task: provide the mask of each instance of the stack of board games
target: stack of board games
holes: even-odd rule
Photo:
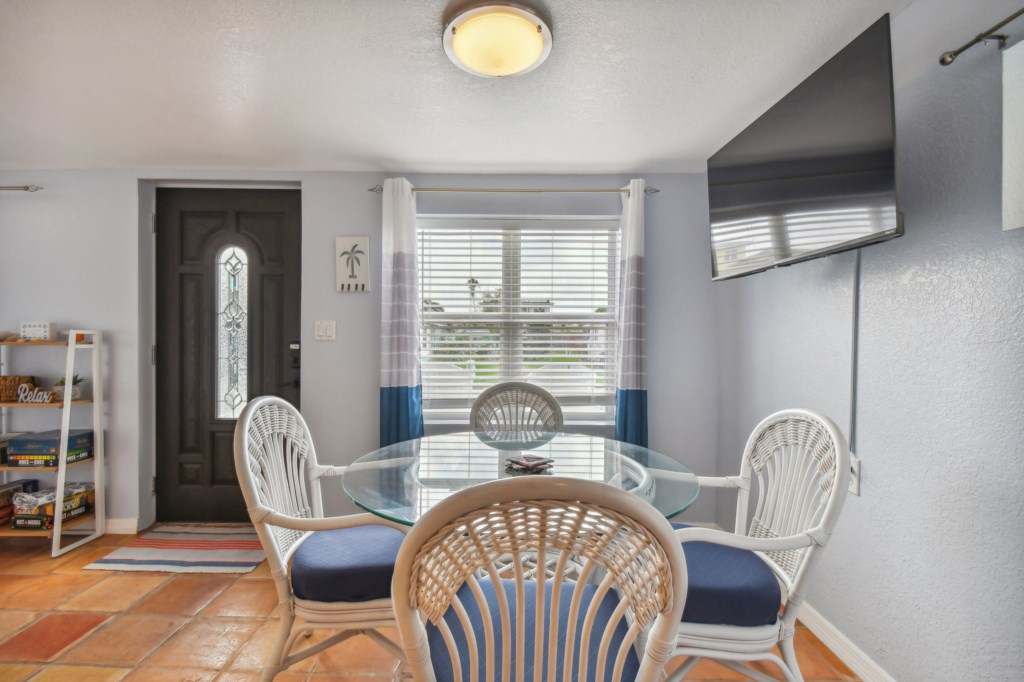
[[[0,485],[0,523],[5,523],[9,521],[15,510],[14,499],[14,494],[25,492],[33,492],[38,491],[39,485],[37,479],[20,479]]]
[[[24,435],[23,431],[22,432],[6,433],[0,434],[0,465],[6,465],[7,461],[7,452],[10,439],[15,437]]]
[[[536,455],[522,454],[518,454],[506,457],[506,472],[516,474],[537,474],[544,473],[552,467],[554,460]]]
[[[24,434],[10,439],[7,450],[7,467],[56,467],[59,462],[60,442],[61,430],[53,430],[42,432]],[[93,431],[85,429],[68,431],[67,462],[69,464],[91,458],[93,445]]]
[[[14,513],[11,519],[11,528],[30,530],[48,530],[53,528],[57,506],[57,489],[47,489],[31,493],[23,492],[14,494]],[[62,511],[62,521],[66,522],[89,513],[94,506],[95,498],[94,484],[90,483],[77,483],[66,483]]]

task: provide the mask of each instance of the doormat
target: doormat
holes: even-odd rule
[[[248,573],[255,569],[266,557],[254,528],[249,525],[228,526],[224,525],[191,525],[161,525],[144,533],[127,545],[115,549],[103,558],[83,567],[85,570],[140,571],[179,573]]]

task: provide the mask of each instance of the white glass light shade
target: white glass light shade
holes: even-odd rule
[[[450,21],[444,32],[444,48],[450,59],[464,71],[484,77],[503,77],[524,74],[539,66],[550,53],[552,41],[551,32],[541,19],[528,10],[508,5],[487,5],[473,8],[460,14]]]

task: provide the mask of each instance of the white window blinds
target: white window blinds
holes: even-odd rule
[[[506,381],[526,381],[547,389],[559,400],[567,420],[613,420],[615,384],[615,313],[619,243],[619,217],[420,216],[418,222],[420,287],[422,299],[422,358],[424,408],[426,419],[465,419],[477,395],[489,386]]]

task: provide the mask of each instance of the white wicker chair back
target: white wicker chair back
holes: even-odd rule
[[[524,477],[482,484],[453,495],[426,513],[413,528],[398,555],[392,593],[407,658],[416,680],[435,680],[424,622],[430,621],[443,636],[456,680],[510,680],[513,658],[518,679],[532,669],[533,679],[564,680],[576,679],[619,680],[630,651],[640,649],[638,677],[644,682],[658,679],[672,649],[685,600],[686,570],[681,548],[670,525],[654,508],[633,495],[600,483],[553,477]],[[606,623],[596,617],[598,606],[611,592],[617,607]],[[461,658],[450,626],[457,622],[468,643]],[[534,622],[533,659],[526,660],[526,620]],[[535,583],[535,613],[523,613],[529,582]],[[567,628],[558,627],[560,610],[569,591]],[[596,657],[591,656],[592,631],[600,634]],[[514,589],[500,579],[510,574]],[[589,603],[583,596],[596,586]],[[474,624],[468,613],[482,614]],[[565,641],[560,656],[559,638]]]
[[[470,422],[473,429],[495,437],[501,434],[515,433],[524,434],[523,439],[529,439],[530,435],[545,432],[560,432],[563,425],[563,413],[557,401],[548,391],[531,384],[520,382],[506,382],[487,389],[480,394],[474,403],[471,413]]]
[[[321,518],[323,514],[319,481],[310,475],[317,467],[315,451],[309,431],[301,414],[288,401],[272,396],[265,396],[250,401],[240,416],[236,436],[235,459],[239,481],[250,515],[267,553],[272,575],[284,584],[277,587],[288,592],[286,558],[293,545],[304,536],[305,532],[265,523],[263,509],[298,518]]]
[[[754,429],[748,441],[741,466],[740,477],[744,482],[738,497],[736,533],[758,538],[775,538],[803,534],[811,535],[819,542],[807,548],[765,552],[764,556],[788,581],[787,587],[791,595],[800,592],[801,579],[812,557],[827,541],[833,531],[847,491],[849,476],[849,453],[841,432],[827,417],[807,410],[785,410],[769,416]],[[755,495],[753,512],[747,525],[750,495]]]

